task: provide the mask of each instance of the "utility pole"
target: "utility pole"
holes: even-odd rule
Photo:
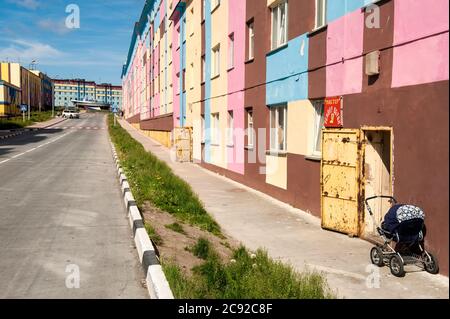
[[[30,112],[31,108],[31,104],[30,99],[31,101],[30,85],[30,72],[31,71],[27,70],[28,78],[28,119],[29,121],[31,116]]]

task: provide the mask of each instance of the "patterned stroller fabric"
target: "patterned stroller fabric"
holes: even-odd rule
[[[416,206],[400,204],[392,206],[386,215],[382,224],[382,229],[390,233],[396,242],[413,242],[423,240],[423,233],[425,214],[422,209]]]
[[[398,208],[396,215],[397,213],[397,218],[400,223],[406,221],[414,219],[420,219],[424,220],[425,219],[425,215],[422,209],[416,206],[410,205],[403,205]]]

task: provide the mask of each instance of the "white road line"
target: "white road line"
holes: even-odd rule
[[[19,154],[17,154],[8,159],[4,160],[0,162],[0,165],[5,163],[22,156],[23,155],[32,152],[41,147],[48,145],[57,141],[62,138],[71,133],[72,132],[69,132],[50,141],[28,150]]]

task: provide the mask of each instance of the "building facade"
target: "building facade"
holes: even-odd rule
[[[73,106],[72,100],[83,101],[83,100],[88,101],[109,104],[115,108],[122,109],[122,87],[104,83],[100,84],[96,84],[96,82],[79,79],[64,80],[62,79],[53,79],[54,93],[54,103],[56,108],[64,108]]]
[[[448,1],[390,0],[246,0],[157,0],[146,2],[139,21],[135,25],[127,61],[122,72],[125,116],[129,122],[168,146],[175,142],[171,131],[180,127],[192,129],[192,157],[200,165],[281,200],[321,218],[323,228],[366,238],[373,237],[375,226],[364,205],[364,198],[374,195],[394,195],[399,201],[421,206],[427,214],[427,244],[440,260],[442,272],[448,275],[448,127],[448,36]],[[384,201],[373,202],[376,223],[380,222],[390,204]]]
[[[0,116],[12,116],[20,114],[20,105],[31,105],[31,111],[42,111],[52,109],[53,91],[50,78],[45,74],[36,70],[29,70],[18,63],[0,62],[0,81],[1,85],[0,92]]]

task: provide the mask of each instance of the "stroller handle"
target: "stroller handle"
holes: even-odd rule
[[[379,198],[385,198],[390,199],[396,204],[398,203],[396,199],[392,196],[380,195],[379,196],[375,196],[369,197],[365,199],[365,204],[367,208],[369,213],[373,216],[373,213],[369,204],[368,201]]]

